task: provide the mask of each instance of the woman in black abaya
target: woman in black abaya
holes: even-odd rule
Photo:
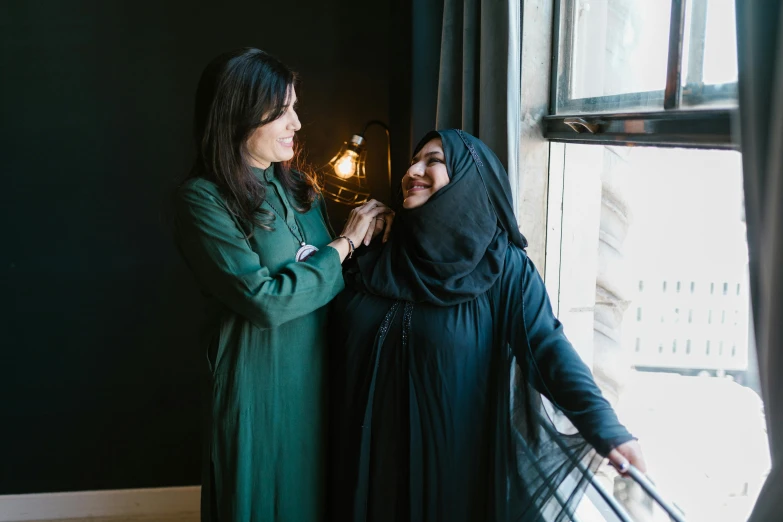
[[[620,423],[555,318],[541,278],[525,252],[526,241],[517,228],[512,209],[508,178],[499,160],[480,140],[457,129],[428,133],[419,144],[402,183],[402,197],[391,238],[386,244],[368,250],[343,270],[347,289],[333,301],[330,339],[332,363],[332,410],[330,518],[334,521],[379,522],[406,521],[437,522],[570,520],[584,486],[584,469],[594,468],[605,455],[622,470],[629,462],[644,470],[644,462],[637,442]],[[579,434],[552,436],[552,424],[542,404],[542,394],[567,416]]]

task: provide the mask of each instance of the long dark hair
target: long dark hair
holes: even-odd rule
[[[296,74],[281,62],[263,51],[253,48],[242,48],[218,56],[206,67],[201,76],[196,94],[194,128],[196,159],[189,177],[203,177],[217,184],[223,193],[229,210],[238,218],[247,235],[251,238],[255,225],[269,231],[275,216],[268,210],[261,208],[266,196],[267,185],[254,175],[248,162],[247,140],[256,129],[281,117],[285,112],[298,79]],[[294,169],[291,164],[299,158],[297,143],[294,161],[275,164],[277,176],[298,212],[309,211],[318,193],[318,187],[314,177],[307,174],[305,169]]]

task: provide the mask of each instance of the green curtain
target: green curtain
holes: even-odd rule
[[[783,4],[776,0],[736,0],[738,39],[740,118],[739,127],[743,158],[744,184],[753,316],[759,368],[772,460],[772,469],[751,516],[750,522],[783,521],[783,259]],[[740,453],[743,448],[727,448]]]

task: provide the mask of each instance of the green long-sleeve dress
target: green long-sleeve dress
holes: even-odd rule
[[[175,235],[178,247],[207,300],[207,320],[202,332],[210,372],[210,420],[206,435],[202,499],[202,521],[218,522],[314,521],[323,519],[325,498],[326,406],[325,401],[326,305],[344,288],[338,251],[326,245],[333,239],[322,197],[307,214],[294,211],[273,167],[253,172],[267,182],[267,204],[278,210],[272,232],[258,228],[248,240],[227,207],[217,185],[200,177],[189,180],[178,192],[175,217]],[[300,244],[288,226],[321,250],[303,262],[293,261]]]

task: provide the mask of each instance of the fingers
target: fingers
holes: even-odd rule
[[[356,207],[351,212],[361,215],[366,215],[376,209],[380,207],[384,207],[386,206],[376,200],[372,199],[363,204]]]
[[[376,200],[372,199],[352,209],[344,230],[344,235],[349,235],[357,240],[357,245],[369,245],[372,239],[383,232],[383,241],[386,242],[389,237],[391,229],[391,223],[394,217],[394,213],[389,207]]]
[[[630,463],[638,469],[643,473],[647,473],[646,463],[642,454],[640,452],[634,454],[630,459]]]
[[[365,215],[372,217],[373,223],[370,228],[364,241],[364,245],[369,245],[372,239],[383,231],[385,230],[383,241],[385,243],[388,239],[391,230],[390,225],[394,215],[394,212],[385,205],[379,202],[375,207],[364,209]]]
[[[375,225],[375,218],[369,214],[358,212],[351,216],[345,226],[342,234],[351,238],[357,248],[363,245],[368,245],[372,238]]]
[[[365,240],[370,230],[372,223],[372,219],[367,219],[366,217],[362,217],[349,224],[346,227],[346,234],[353,239],[356,247],[358,248],[365,243]]]
[[[610,462],[622,475],[627,475],[628,467],[630,463],[628,459],[624,456],[616,449],[612,449],[609,454],[608,458]]]
[[[622,474],[626,475],[629,465],[632,465],[644,474],[647,471],[646,464],[640,447],[637,441],[633,440],[622,444],[610,451],[608,457],[613,466]]]
[[[370,228],[371,232],[371,239],[373,239],[379,235],[384,231],[386,221],[384,215],[380,215],[373,220],[373,224]]]
[[[377,218],[372,220],[369,227],[368,227],[364,237],[362,241],[365,246],[369,245],[372,239],[375,234],[375,230],[377,225]]]
[[[391,212],[385,205],[380,205],[382,206],[377,206],[370,209],[364,210],[364,215],[374,218],[381,215]]]
[[[388,219],[393,216],[393,212],[389,214],[380,214],[374,218],[368,230],[364,240],[364,245],[370,245],[371,240],[382,233],[384,233],[383,243],[387,240],[391,229],[390,228]]]
[[[633,440],[621,445],[616,449],[621,453],[629,460],[629,463],[645,474],[647,471],[646,464],[641,447],[637,440]]]

